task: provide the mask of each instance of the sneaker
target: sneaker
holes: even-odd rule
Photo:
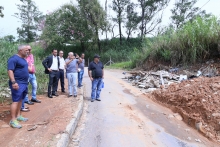
[[[17,120],[12,121],[12,119],[9,124],[11,127],[21,129],[19,128],[23,128],[22,127]]]
[[[100,101],[102,100],[98,98],[95,100]]]
[[[21,109],[21,111],[26,112],[31,111],[28,109],[25,108]]]
[[[28,118],[24,118],[24,117],[20,115],[21,116],[17,117],[18,122],[19,121],[23,121],[24,122],[28,121]]]
[[[94,99],[92,99],[91,102],[94,102]]]

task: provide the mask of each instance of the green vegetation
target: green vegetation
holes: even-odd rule
[[[14,44],[3,40],[0,40],[0,52],[1,56],[0,67],[0,78],[1,82],[0,85],[0,89],[2,89],[4,87],[8,87],[8,83],[7,66],[7,60],[13,55],[17,53],[17,50],[18,44]],[[38,46],[32,46],[33,54],[37,54],[35,56],[35,63],[37,71],[36,74],[37,79],[38,83],[38,94],[43,93],[45,90],[47,86],[47,82],[48,80],[47,75],[44,74],[44,69],[42,65],[42,58],[47,55],[42,55],[44,51],[43,49]]]
[[[216,17],[212,16],[214,17],[204,18],[198,17],[192,21],[187,23],[181,28],[176,31],[169,29],[163,34],[158,36],[152,40],[147,39],[144,45],[145,47],[143,48],[144,54],[144,58],[140,58],[138,62],[139,66],[145,61],[150,59],[154,61],[168,62],[172,65],[183,64],[193,64],[198,61],[201,62],[208,59],[219,55],[218,48],[219,41],[220,37],[220,26]],[[139,51],[140,56],[143,55],[143,52],[140,52]]]
[[[110,66],[109,67],[109,68],[118,69],[127,69],[128,70],[132,68],[132,62],[130,61],[125,62],[115,63]]]

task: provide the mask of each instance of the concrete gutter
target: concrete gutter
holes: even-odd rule
[[[67,126],[65,131],[62,135],[60,140],[58,141],[57,146],[58,147],[66,147],[68,146],[72,136],[75,131],[79,120],[82,114],[83,110],[84,101],[83,99],[84,91],[82,87],[78,92],[81,94],[79,96],[78,94],[80,101],[80,102],[76,111],[74,114],[74,115],[70,122]]]

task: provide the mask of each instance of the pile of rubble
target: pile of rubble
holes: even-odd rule
[[[141,88],[146,93],[150,93],[146,96],[172,109],[176,113],[180,114],[184,122],[196,129],[209,138],[220,141],[220,86],[219,69],[211,64],[198,69],[191,72],[187,70],[183,70],[178,68],[174,68],[166,70],[152,71],[134,71],[130,72],[129,71],[130,75],[125,77],[132,85]]]
[[[0,98],[10,98],[11,96],[11,90],[8,88],[1,88],[0,86]]]
[[[153,92],[148,97],[157,101],[171,109],[176,113],[178,113],[183,117],[183,121],[194,128],[198,129],[202,134],[211,139],[220,141],[220,84],[220,77],[214,77],[210,78],[206,77],[200,77],[193,79],[184,81],[179,84],[171,84],[167,89],[163,89],[157,90]]]
[[[125,76],[125,80],[126,79],[134,86],[136,86],[140,88],[146,89],[145,92],[148,93],[153,91],[159,88],[168,88],[170,84],[177,83],[181,83],[182,81],[194,78],[201,76],[210,77],[218,76],[218,72],[217,68],[216,68],[211,65],[208,66],[200,68],[197,72],[192,72],[185,70],[181,70],[178,68],[172,68],[167,71],[163,70],[157,71],[132,71],[128,73],[132,74],[129,76]],[[125,74],[127,73],[122,73]]]

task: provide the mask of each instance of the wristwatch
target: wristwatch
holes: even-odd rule
[[[14,84],[18,82],[15,81],[11,81],[13,85]]]

